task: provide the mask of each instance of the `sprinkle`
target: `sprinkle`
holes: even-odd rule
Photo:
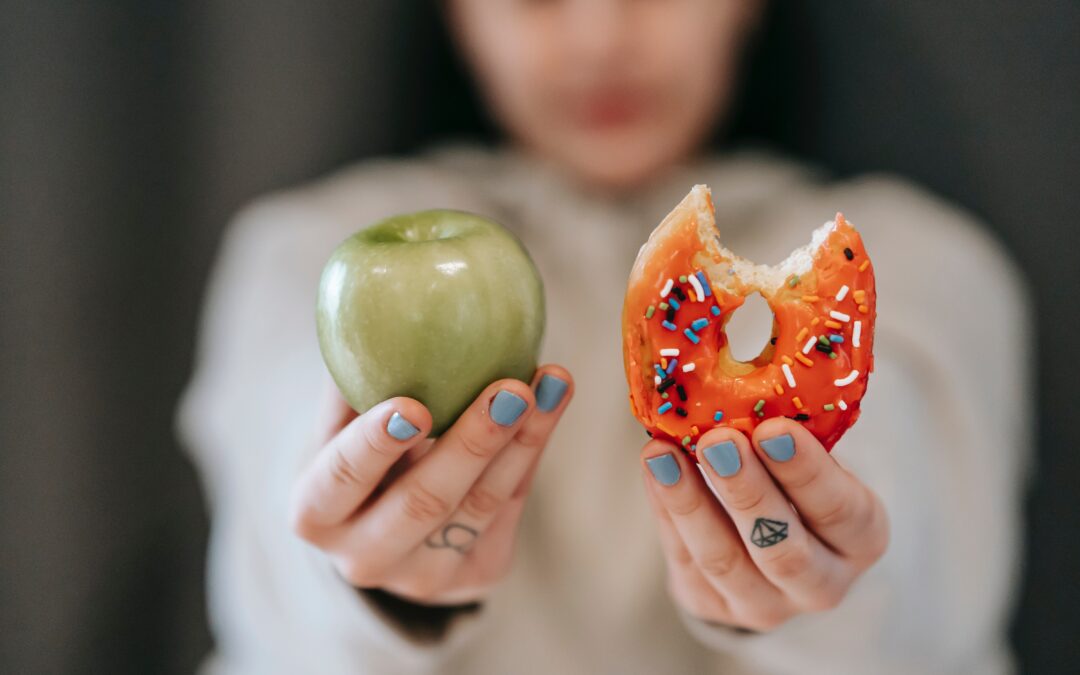
[[[697,344],[700,342],[700,338],[689,329],[684,329],[684,334],[692,343]]]
[[[856,303],[861,304],[864,302],[866,292],[863,290],[855,290],[852,295]]]
[[[718,410],[713,415],[714,422],[719,422],[722,420],[723,416],[723,412]]]
[[[666,329],[671,330],[669,331],[674,331],[676,330],[676,326],[671,322],[665,320],[665,321],[662,322],[662,326]]]
[[[808,358],[800,353],[796,353],[794,357],[804,365],[808,367],[813,367],[813,362]]]
[[[854,256],[854,254],[851,248],[847,247],[845,247],[843,251],[844,254],[847,260],[853,260]]]
[[[790,365],[784,362],[781,366],[784,375],[788,385],[791,388],[795,388],[797,385],[791,369]]]
[[[848,409],[848,405],[846,403],[843,399],[839,399],[838,401],[838,405],[840,409],[845,411]]]
[[[670,376],[674,371],[677,365],[678,359],[672,358],[666,368],[666,374]]]
[[[669,394],[665,392],[663,393],[661,393],[661,397],[663,400],[667,400],[669,398]]]
[[[700,434],[700,432],[697,426],[692,424],[691,429],[691,434],[692,436],[696,436]]]
[[[781,355],[781,359],[784,364],[790,366],[794,364],[793,360],[789,357],[785,355]]]
[[[835,297],[836,301],[842,301],[846,296],[850,288],[846,285],[843,285],[837,293]]]
[[[794,275],[789,279],[788,284],[789,288],[794,288],[798,283],[800,278],[799,275]]]
[[[842,328],[842,324],[835,321],[827,320],[823,324],[828,328],[832,328],[830,329],[838,330]]]
[[[778,395],[782,395],[784,394],[784,390],[782,386],[778,383],[774,383],[774,390],[777,394]]]
[[[764,417],[764,413],[761,411],[760,411],[755,414],[760,418],[762,418]]]
[[[658,306],[658,308],[662,311],[666,311],[669,307],[668,303],[664,302],[660,302]]]
[[[665,319],[669,322],[674,322],[675,316],[675,311],[676,311],[674,307],[670,307],[666,310]]]
[[[811,322],[811,326],[816,326],[820,321],[819,317],[814,317]]]
[[[686,296],[684,292],[681,288],[676,286],[671,290],[681,302],[686,300]]]
[[[676,390],[678,394],[680,400],[685,402],[687,399],[687,395],[684,386],[680,384],[676,386]]]
[[[865,271],[867,267],[868,267],[870,263],[869,259],[865,259],[860,265],[858,268],[858,271],[861,272]]]
[[[802,350],[802,354],[807,354],[812,350],[813,346],[817,341],[816,337],[811,335],[807,340]]]
[[[841,335],[835,334],[829,335],[829,341],[835,343],[843,343],[845,338]]]
[[[689,363],[682,366],[682,372],[686,373],[693,372],[697,366],[693,363]]]
[[[869,309],[867,304],[862,304],[858,306],[858,310],[859,312],[864,314],[868,313]]]
[[[698,298],[704,298],[705,293],[700,280],[696,275],[691,275],[689,279],[690,284],[696,294]]]
[[[666,377],[657,387],[658,391],[663,392],[675,384],[675,381],[673,377]]]
[[[824,405],[823,408],[826,411],[832,411],[836,408],[833,404],[829,403]]]
[[[706,318],[700,318],[692,322],[691,327],[694,331],[698,331],[710,324]]]
[[[677,348],[665,348],[660,350],[660,356],[678,356],[681,351]]]
[[[696,451],[696,444],[691,444],[690,448],[691,452]]]
[[[831,359],[835,359],[837,358],[837,354],[834,352],[830,352],[829,354],[829,358]]]
[[[830,311],[829,315],[833,318],[843,322],[849,322],[851,318],[850,315],[834,310]]]
[[[705,297],[709,297],[712,295],[710,287],[706,277],[702,271],[698,271],[694,274],[698,279],[702,287],[703,293]]]
[[[658,414],[664,414],[674,406],[671,402],[666,402],[658,408]]]
[[[818,295],[804,295],[801,299],[805,302],[811,303],[816,302],[820,299]]]
[[[682,441],[682,445],[689,445],[691,438],[689,435],[683,437]]]
[[[765,400],[763,399],[759,399],[755,405],[754,408],[754,412],[760,412],[763,408],[765,404]]]
[[[711,313],[715,316],[720,316],[721,312],[720,308],[718,306],[714,305],[710,308]]]
[[[662,381],[661,377],[658,375],[654,375],[654,385],[659,386]]]
[[[674,281],[670,277],[665,283],[660,293],[660,297],[665,298],[669,295],[673,287]]]
[[[691,302],[699,302],[698,297],[694,290],[691,288],[688,292],[689,296]]]
[[[798,396],[794,396],[792,399],[793,404],[798,408],[802,408],[803,406],[801,400]]]
[[[676,414],[677,414],[682,417],[686,417],[688,413],[687,412],[686,410],[678,406],[675,410]]]
[[[799,332],[796,336],[796,342],[801,341],[807,334],[809,329],[804,326]]]
[[[775,346],[777,341],[777,337],[775,336],[774,336],[770,338],[770,344]]]
[[[795,415],[793,419],[797,420],[798,421],[805,421],[810,419],[809,415],[805,413],[799,413]]]
[[[667,359],[663,357],[661,357],[660,363],[661,369],[667,370]]]
[[[655,306],[651,305],[647,308],[645,315],[646,319],[651,319],[655,312]]]
[[[678,279],[680,283],[686,283],[687,279],[686,275],[680,275]]]
[[[654,364],[654,368],[656,369],[658,376],[659,374],[662,378],[667,376],[666,372],[661,366]]]
[[[669,300],[670,304],[675,310],[679,310],[681,306],[679,302],[674,298],[670,298]]]
[[[829,342],[828,337],[827,339],[825,335],[820,335],[817,339],[819,343],[825,346],[829,346]]]
[[[861,329],[861,321],[855,321],[853,325],[852,342],[853,347],[858,348],[860,347]]]
[[[858,369],[853,369],[848,375],[843,378],[834,381],[834,385],[839,386],[845,386],[851,383],[858,377],[859,373]]]
[[[825,345],[819,342],[815,344],[815,348],[819,351],[823,353],[827,354],[831,356],[833,353],[832,348],[830,343],[826,341]]]

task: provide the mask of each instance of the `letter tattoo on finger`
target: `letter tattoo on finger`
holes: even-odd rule
[[[427,547],[435,549],[445,548],[452,549],[463,555],[468,552],[478,536],[478,530],[463,524],[451,522],[444,526],[440,532],[432,533],[424,542]]]

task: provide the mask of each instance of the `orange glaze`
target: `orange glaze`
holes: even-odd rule
[[[666,232],[657,243],[639,257],[631,277],[623,312],[624,361],[630,389],[631,410],[654,437],[672,440],[693,455],[699,435],[716,426],[730,426],[748,434],[763,420],[775,416],[809,415],[802,422],[829,450],[858,418],[861,399],[873,366],[872,347],[876,297],[873,272],[859,234],[837,213],[836,226],[813,256],[813,265],[792,288],[790,275],[779,288],[755,288],[732,278],[740,296],[711,285],[712,296],[695,303],[690,298],[691,283],[679,284],[678,277],[702,271],[708,281],[708,273],[693,261],[707,260],[693,212],[672,213],[682,221],[665,222]],[[759,290],[774,313],[773,337],[777,339],[749,363],[732,359],[723,327],[748,294]],[[681,401],[675,386],[668,388],[666,401],[657,390],[654,376],[664,348],[679,348],[673,379],[685,389],[687,401]],[[675,332],[662,327],[666,312],[659,310],[660,293],[669,278],[688,295],[675,314]],[[844,343],[830,343],[837,359],[813,348],[803,357],[803,347],[810,336],[842,335]],[[697,318],[708,318],[709,324],[695,333],[701,341],[696,345],[682,332]],[[855,321],[861,322],[860,347],[852,345]],[[848,385],[838,386],[834,381],[847,377],[854,368],[859,374]],[[788,362],[796,386],[790,386],[780,364]],[[835,309],[851,318],[841,322],[829,315]],[[841,302],[834,299],[843,285],[849,288]],[[657,410],[668,401],[673,407],[662,415]],[[651,319],[644,318],[650,304],[657,308]],[[683,365],[694,362],[694,372],[682,372]],[[721,311],[719,318],[710,312],[714,303]],[[721,422],[713,421],[716,411],[724,412]],[[764,403],[759,415],[753,408],[762,399]],[[676,414],[676,406],[686,410],[685,418]],[[852,260],[846,260],[844,248],[852,250]],[[796,337],[805,328],[805,336],[797,344]],[[826,328],[826,320],[839,329]]]

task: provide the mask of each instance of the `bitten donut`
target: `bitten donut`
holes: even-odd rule
[[[696,458],[696,443],[701,434],[714,426],[730,426],[748,434],[764,419],[781,415],[798,420],[830,450],[860,415],[860,405],[873,364],[875,301],[874,271],[858,232],[838,213],[835,219],[814,231],[809,244],[796,250],[777,266],[755,265],[722,247],[716,228],[709,188],[698,184],[656,228],[638,254],[630,276],[622,317],[624,362],[632,411],[652,436],[672,440]],[[756,290],[765,298],[774,315],[771,338],[758,356],[747,362],[733,359],[724,329],[733,312]]]

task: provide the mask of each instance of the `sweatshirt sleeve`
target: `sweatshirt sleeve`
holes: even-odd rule
[[[1025,283],[1012,261],[973,219],[922,192],[891,179],[874,178],[828,193],[816,207],[832,212],[840,208],[861,231],[875,266],[879,296],[874,369],[860,419],[833,451],[835,456],[881,496],[891,517],[891,542],[887,555],[859,579],[839,607],[824,613],[799,616],[769,633],[746,634],[680,614],[689,632],[705,645],[736,660],[750,672],[789,673],[1000,673],[1013,671],[1006,631],[1016,588],[1021,547],[1021,500],[1031,469],[1033,316]]]
[[[313,438],[319,402],[330,378],[320,357],[315,329],[314,309],[320,269],[335,245],[356,228],[295,197],[273,197],[250,206],[228,227],[209,285],[197,350],[195,373],[182,399],[177,418],[178,433],[199,470],[212,518],[208,573],[209,613],[217,647],[204,666],[206,673],[340,673],[431,672],[479,630],[484,610],[457,613],[437,635],[387,615],[387,603],[347,585],[321,551],[294,536],[287,524],[287,505],[294,478],[315,453]]]

